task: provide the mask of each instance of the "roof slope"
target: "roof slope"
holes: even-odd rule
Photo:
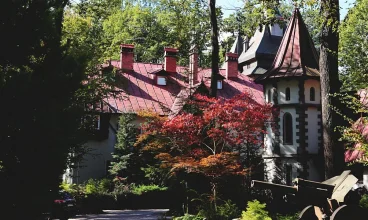
[[[281,77],[306,76],[312,76],[319,77],[319,67],[318,62],[319,58],[311,38],[304,22],[302,18],[298,8],[296,8],[286,31],[282,40],[281,44],[277,53],[274,61],[270,69],[264,75],[259,77],[257,81],[266,79],[270,78]]]
[[[109,107],[112,112],[116,113],[137,112],[149,109],[161,115],[169,115],[177,98],[183,95],[181,92],[187,88],[186,75],[189,72],[187,67],[177,66],[177,73],[171,73],[166,86],[160,86],[152,79],[152,75],[161,72],[162,68],[162,64],[141,63],[133,63],[133,71],[118,71],[119,78],[122,82],[120,87],[114,89],[117,91],[125,91],[127,95],[120,93],[114,96],[110,96],[105,99],[105,102]],[[224,86],[222,90],[218,90],[218,96],[227,99],[242,92],[247,91],[254,96],[255,101],[259,102],[263,102],[263,89],[261,85],[256,84],[248,77],[240,75],[238,78],[233,78],[228,80],[224,79]],[[200,69],[198,74],[203,75],[210,74],[212,69]],[[117,68],[119,68],[119,61],[112,61],[111,64]],[[221,69],[220,72],[225,75],[225,70]]]
[[[241,63],[249,61],[255,59],[259,57],[271,57],[273,58],[277,52],[278,48],[279,48],[282,37],[273,35],[271,35],[270,31],[268,26],[263,26],[261,31],[258,29],[255,34],[250,40],[249,43],[249,47],[247,51],[243,51],[243,52],[239,57],[238,62]]]

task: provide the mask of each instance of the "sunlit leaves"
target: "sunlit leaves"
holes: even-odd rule
[[[368,4],[368,0],[357,1],[357,5],[350,10],[346,18],[342,23],[340,27],[339,61],[341,66],[340,71],[340,77],[343,83],[343,89],[347,91],[355,90],[367,87],[368,79],[368,53],[367,55],[368,47],[368,16],[367,12]]]
[[[219,178],[224,175],[242,175],[246,173],[240,162],[240,156],[237,149],[245,145],[261,146],[263,142],[262,135],[266,132],[263,130],[264,124],[271,118],[271,106],[256,103],[249,94],[244,93],[227,100],[221,99],[210,98],[206,96],[197,95],[187,104],[194,105],[200,110],[198,114],[183,112],[171,119],[167,120],[158,117],[143,125],[144,133],[140,135],[136,144],[144,150],[156,151],[158,160],[162,161],[162,166],[167,167],[171,167],[173,173],[179,170],[201,173],[212,178]]]

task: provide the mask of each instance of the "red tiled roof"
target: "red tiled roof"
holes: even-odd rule
[[[224,79],[223,88],[217,91],[217,97],[228,99],[234,96],[243,92],[248,92],[253,98],[257,103],[264,103],[263,86],[254,82],[253,79],[238,72],[238,77],[236,78]],[[199,79],[204,81],[206,86],[210,86],[211,69],[204,69],[198,72]],[[225,69],[220,69],[220,73],[223,77],[227,74]]]
[[[117,95],[117,97],[109,96],[105,101],[113,112],[117,113],[134,112],[149,109],[154,111],[162,115],[168,115],[178,94],[183,89],[189,86],[185,81],[186,77],[185,77],[188,72],[188,68],[180,66],[177,67],[177,73],[171,73],[166,86],[157,85],[155,81],[151,78],[150,73],[156,72],[162,69],[162,64],[140,63],[134,63],[133,68],[134,71],[127,71],[118,73],[125,82],[124,87],[119,89],[126,91],[128,95]],[[218,96],[227,99],[244,91],[247,91],[254,96],[255,101],[260,103],[263,102],[263,89],[261,85],[254,83],[248,76],[239,75],[239,77],[235,79],[224,80],[223,90],[218,90]],[[199,74],[211,73],[211,69],[201,69]],[[120,61],[111,61],[111,65],[119,68]],[[225,75],[225,70],[220,70],[221,74]]]
[[[277,53],[274,61],[270,69],[262,76],[256,80],[263,80],[268,78],[283,77],[306,76],[319,77],[319,66],[318,62],[319,58],[310,35],[298,9],[296,8],[286,31],[282,40],[281,44]]]

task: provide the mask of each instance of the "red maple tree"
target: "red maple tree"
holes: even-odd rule
[[[259,104],[247,93],[243,93],[230,99],[217,99],[199,95],[195,95],[186,105],[190,106],[191,111],[187,112],[184,110],[174,117],[170,119],[165,119],[158,117],[150,117],[149,122],[142,126],[144,131],[140,136],[136,144],[142,146],[144,150],[153,150],[158,152],[156,157],[161,161],[163,167],[169,167],[174,173],[180,170],[188,173],[197,172],[209,177],[212,187],[213,201],[216,201],[216,184],[218,179],[226,175],[244,175],[248,172],[241,163],[239,150],[242,146],[251,145],[261,147],[263,146],[263,136],[266,132],[264,123],[268,122],[272,115],[272,107],[268,104]]]

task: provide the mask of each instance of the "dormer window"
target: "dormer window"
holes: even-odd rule
[[[290,101],[290,89],[288,86],[285,91],[285,97],[286,101]]]
[[[218,80],[217,83],[217,89],[222,89],[223,87],[223,80]]]
[[[162,76],[158,76],[157,79],[157,85],[167,85],[167,81],[166,77]]]

